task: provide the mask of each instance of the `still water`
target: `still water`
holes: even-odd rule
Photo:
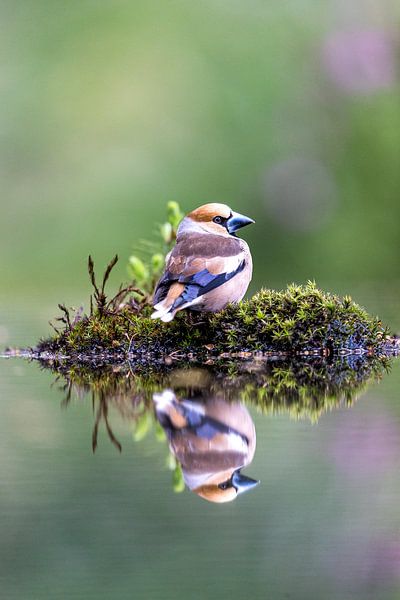
[[[1,421],[0,568],[1,597],[9,599],[100,598],[253,598],[396,599],[400,597],[400,411],[399,407],[400,359],[393,359],[388,373],[364,367],[365,381],[349,378],[350,369],[344,371],[350,387],[345,389],[329,366],[312,362],[301,366],[243,363],[238,374],[235,365],[196,365],[194,369],[171,364],[162,372],[138,373],[128,364],[91,373],[84,370],[59,375],[23,359],[1,359],[0,364]],[[241,487],[231,475],[238,472],[249,489],[227,502],[213,502],[215,495]],[[317,385],[310,387],[310,373],[317,374]],[[246,477],[261,483],[248,486]]]

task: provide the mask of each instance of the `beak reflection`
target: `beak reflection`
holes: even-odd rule
[[[171,451],[181,466],[185,483],[190,490],[208,501],[220,503],[233,500],[240,494],[255,487],[260,482],[241,474],[241,469],[250,464],[254,456],[256,444],[256,434],[253,421],[245,406],[238,402],[230,403],[219,398],[210,398],[198,400],[178,399],[173,391],[166,390],[153,395],[157,419],[167,434]]]

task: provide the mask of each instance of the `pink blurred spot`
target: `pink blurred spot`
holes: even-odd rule
[[[380,540],[376,541],[373,547],[374,553],[373,553],[375,572],[380,575],[385,577],[390,576],[395,576],[400,577],[400,542],[395,539],[386,539],[381,538]]]
[[[359,30],[357,31],[339,31],[331,34],[326,41],[323,48],[323,62],[329,76],[337,86],[350,93],[369,93],[390,87],[394,83],[396,70],[393,44],[390,38],[385,32],[377,30]]]
[[[400,463],[399,431],[397,425],[386,415],[377,413],[360,415],[357,411],[347,415],[337,432],[331,448],[334,461],[338,469],[353,480],[362,477],[375,477],[383,474],[392,469],[397,469]]]
[[[400,577],[400,544],[393,534],[387,532],[375,533],[367,527],[361,532],[356,533],[349,537],[348,532],[342,532],[343,537],[338,540],[342,551],[335,554],[334,558],[330,557],[328,565],[329,570],[333,572],[336,578],[359,589],[363,586],[380,585],[382,581],[389,585],[393,585],[394,581]]]

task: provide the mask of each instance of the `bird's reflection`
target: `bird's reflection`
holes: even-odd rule
[[[256,445],[256,434],[253,421],[245,406],[238,402],[228,402],[219,398],[211,398],[199,400],[178,399],[172,390],[168,389],[160,393],[154,393],[153,397],[157,418],[168,436],[171,451],[181,466],[184,480],[188,488],[206,500],[219,503],[231,501],[239,494],[256,486],[259,482],[242,474],[240,470],[252,461]]]
[[[254,455],[256,440],[254,425],[245,405],[234,400],[239,398],[248,405],[252,405],[271,415],[283,412],[296,418],[302,417],[316,422],[321,414],[336,407],[350,406],[371,381],[381,378],[391,365],[388,356],[349,355],[329,360],[322,356],[291,360],[280,357],[211,364],[191,364],[190,368],[168,363],[152,368],[125,363],[93,367],[70,365],[52,365],[65,396],[62,405],[67,407],[73,398],[84,399],[90,392],[95,420],[92,435],[92,449],[96,450],[102,424],[116,450],[121,451],[121,444],[113,432],[115,416],[119,415],[130,427],[135,442],[140,442],[152,431],[157,441],[164,441],[167,434],[170,450],[165,465],[173,471],[172,485],[175,492],[183,491],[184,484],[198,495],[212,502],[225,502],[236,498],[239,493],[253,488],[258,482],[241,474],[241,469],[251,462]]]

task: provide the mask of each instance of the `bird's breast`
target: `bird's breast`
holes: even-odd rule
[[[197,310],[216,312],[221,310],[226,307],[229,303],[237,303],[243,298],[247,290],[252,277],[252,267],[251,256],[249,261],[248,257],[244,259],[244,264],[243,269],[239,271],[236,275],[223,284],[208,293],[203,295],[199,304],[192,307]]]

